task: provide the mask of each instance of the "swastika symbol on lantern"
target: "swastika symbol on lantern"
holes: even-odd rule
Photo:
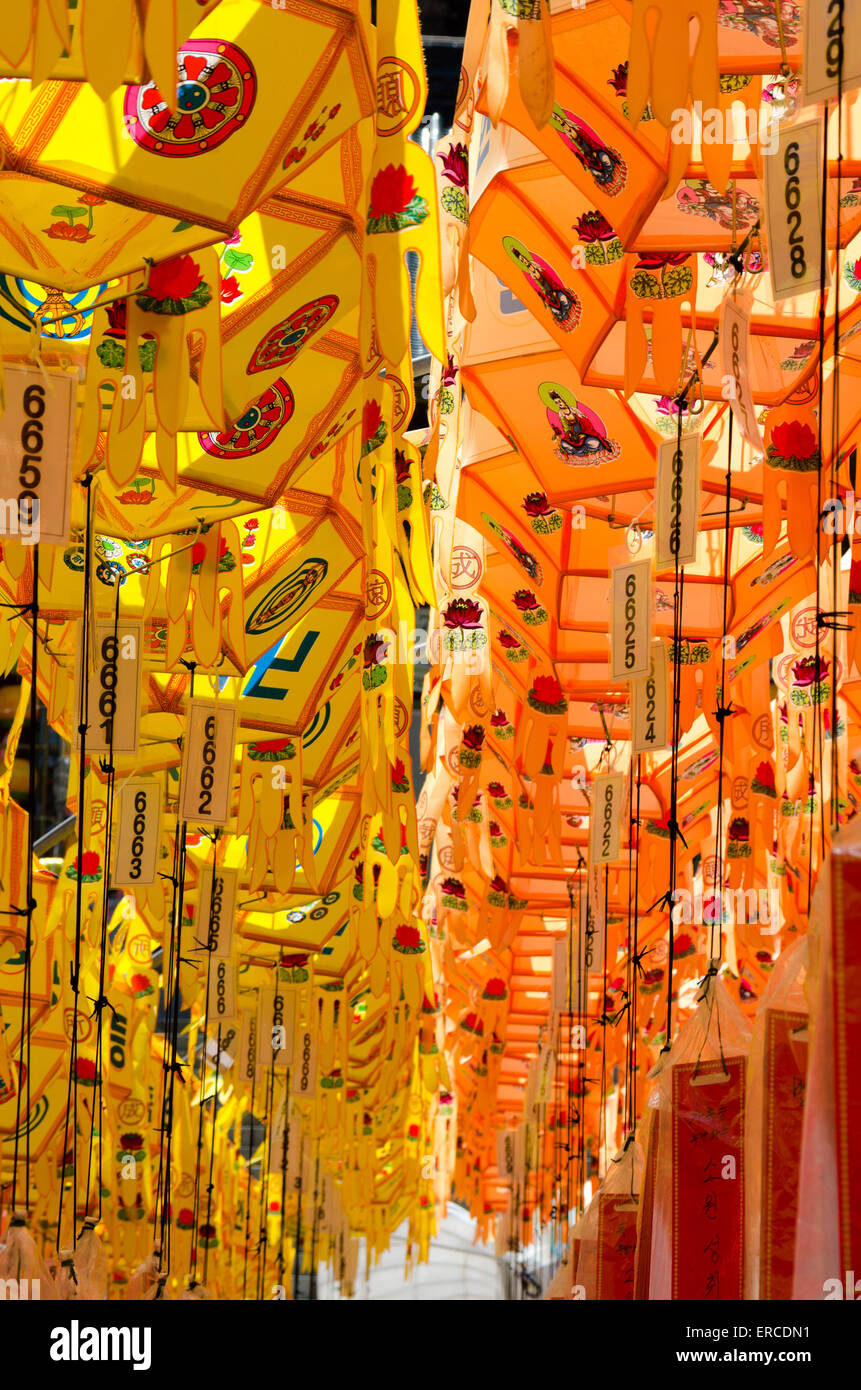
[[[177,53],[177,110],[172,113],[158,88],[152,83],[127,87],[124,108],[125,125],[134,142],[151,153],[173,157],[195,156],[211,151],[242,127],[253,107],[256,95],[256,77],[250,60],[240,49],[225,41],[200,39],[185,45]]]
[[[453,548],[451,567],[451,580],[452,588],[459,590],[469,589],[475,586],[481,576],[482,566],[480,557],[476,551],[464,545],[458,545]]]

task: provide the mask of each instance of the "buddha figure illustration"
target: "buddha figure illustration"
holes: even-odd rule
[[[605,426],[599,416],[586,406],[578,402],[563,388],[551,383],[541,388],[541,397],[546,407],[547,418],[552,430],[555,454],[563,461],[578,466],[597,465],[617,458],[621,451],[619,443],[607,437]]]
[[[616,197],[624,188],[627,181],[627,167],[620,153],[605,144],[597,133],[571,112],[555,103],[549,122],[597,185],[607,196]]]
[[[582,310],[579,298],[574,291],[564,285],[557,273],[549,263],[529,250],[521,243],[511,237],[505,237],[503,244],[508,254],[521,271],[560,329],[565,332],[572,332],[579,323]]]

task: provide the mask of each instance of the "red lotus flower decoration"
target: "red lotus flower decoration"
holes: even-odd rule
[[[533,517],[548,516],[551,510],[545,492],[535,492],[527,495],[524,499],[523,506],[528,516]]]
[[[784,458],[794,458],[806,459],[812,457],[817,449],[817,435],[808,425],[793,421],[785,421],[775,426],[770,436],[770,442],[775,452]]]
[[[370,193],[370,217],[374,219],[385,217],[394,217],[405,211],[417,193],[417,188],[412,177],[403,166],[390,164],[378,172],[372,182]]]
[[[507,794],[504,785],[497,781],[491,781],[488,785],[487,790],[492,797],[498,798],[503,797]]]
[[[486,982],[483,992],[484,997],[490,999],[504,999],[506,995],[506,986],[504,980],[497,978],[492,978]]]
[[[589,211],[578,218],[577,222],[573,224],[580,240],[590,245],[600,240],[611,240],[615,235],[614,230],[604,216],[599,211]]]
[[[556,705],[562,697],[562,689],[560,683],[553,676],[539,675],[533,683],[532,692],[536,700],[543,704]]]
[[[91,875],[97,873],[100,867],[100,855],[95,851],[85,851],[80,857],[75,859],[75,867],[80,874],[84,876]]]
[[[830,668],[830,664],[822,657],[811,656],[800,660],[793,665],[793,679],[797,687],[805,687],[819,682],[825,678]]]
[[[499,639],[501,646],[508,650],[518,649],[521,644],[514,636],[506,632],[501,632]]]
[[[477,751],[482,749],[485,737],[485,731],[480,725],[470,726],[464,730],[462,741],[464,747]]]
[[[376,664],[382,664],[385,660],[388,651],[389,643],[383,638],[375,634],[365,638],[363,654],[363,667],[368,668]]]
[[[610,79],[608,79],[608,85],[612,86],[617,96],[625,96],[627,93],[628,69],[628,60],[614,68]]]
[[[181,300],[190,297],[200,284],[202,277],[198,266],[190,255],[174,257],[151,268],[146,291],[147,296],[156,300],[173,299]]]
[[[121,299],[108,306],[106,310],[111,333],[117,336],[125,336],[127,328],[127,300]]]
[[[80,224],[71,224],[67,222],[59,221],[54,223],[48,228],[44,230],[47,236],[53,239],[59,239],[82,243],[92,238],[92,233],[84,226]]]
[[[220,299],[221,303],[228,305],[243,296],[243,292],[236,277],[232,275],[221,280]]]
[[[462,142],[452,146],[449,151],[436,155],[442,162],[442,175],[451,181],[455,187],[466,189],[468,185],[468,160],[466,147]]]
[[[515,592],[513,596],[513,601],[517,609],[522,612],[532,611],[538,608],[539,604],[535,594],[528,590],[524,589]]]
[[[379,403],[373,399],[365,402],[362,415],[362,442],[368,442],[374,438],[382,422],[382,412]]]
[[[443,615],[445,627],[449,629],[466,628],[478,628],[481,621],[481,609],[478,601],[465,599],[455,599],[448,605]]]
[[[652,252],[644,252],[637,261],[635,268],[648,270],[655,269],[660,269],[666,266],[680,265],[688,259],[690,253],[685,251],[668,253]]]

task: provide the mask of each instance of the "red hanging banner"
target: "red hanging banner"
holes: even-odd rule
[[[657,1177],[661,1111],[655,1107],[651,1115],[641,1195],[641,1206],[635,1264],[635,1275],[634,1298],[639,1301],[648,1301],[649,1291],[656,1182]]]
[[[628,1194],[607,1194],[598,1195],[599,1210],[598,1214],[596,1296],[600,1300],[633,1300],[634,1291],[635,1257],[637,1241],[637,1202]]]
[[[809,1021],[804,1013],[769,1008],[766,1016],[764,1082],[763,1089],[760,1260],[760,1298],[764,1300],[791,1299],[792,1293],[802,1125],[808,1050],[807,1039],[797,1036]]]
[[[741,1300],[743,1296],[743,1245],[744,1197],[743,1136],[746,1059],[734,1058],[673,1066],[673,1259],[672,1298],[711,1301]]]
[[[858,944],[857,924],[861,918],[861,862],[851,848],[843,851],[836,845],[832,854],[832,976],[834,985],[835,1111],[841,1270],[861,1269],[861,1166],[858,1156],[861,1133],[861,1074],[857,1062],[861,1045],[861,951]]]

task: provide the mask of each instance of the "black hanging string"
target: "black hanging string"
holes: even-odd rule
[[[665,1039],[661,1052],[669,1052],[672,1041],[672,999],[674,956],[674,939],[672,915],[677,871],[677,847],[680,831],[677,817],[678,807],[678,750],[680,738],[681,701],[680,680],[681,650],[683,618],[684,568],[679,565],[678,546],[674,546],[674,565],[673,642],[673,696],[671,757],[670,815],[669,820],[670,842],[669,886],[665,899],[670,914],[669,941],[667,968],[667,1007]],[[682,457],[682,417],[688,402],[684,394],[677,398],[678,413],[677,424],[677,454]]]
[[[207,1192],[207,1205],[205,1226],[207,1230],[207,1243],[204,1249],[203,1283],[207,1284],[209,1251],[208,1236],[211,1221],[212,1196],[214,1189],[214,1164],[216,1144],[216,1127],[218,1111],[218,1095],[219,1073],[221,1050],[221,1026],[220,1021],[217,1029],[215,1074],[214,1083],[212,1128]],[[195,1240],[195,1252],[198,1244]]]
[[[285,1285],[284,1274],[285,1262],[284,1249],[286,1226],[287,1173],[288,1163],[289,1141],[289,1106],[290,1084],[290,1071],[288,1067],[286,1071],[284,1105],[284,1121],[282,1139],[281,1170],[280,1229],[278,1268],[279,1272],[279,1284]]]
[[[818,450],[817,467],[817,521],[815,555],[816,587],[815,678],[813,689],[814,708],[811,768],[816,768],[818,746],[820,833],[820,863],[824,861],[826,850],[826,836],[822,773],[824,750],[824,738],[821,702],[816,699],[817,688],[821,688],[821,635],[827,624],[827,615],[822,612],[821,591],[821,573],[819,545],[822,510],[822,480],[824,433],[824,376],[826,325],[827,211],[827,197],[829,181],[828,162],[828,105],[826,101],[823,113],[823,144],[821,178],[820,278],[819,301],[819,381],[817,431]],[[808,861],[808,913],[812,902],[814,821],[816,796],[810,793]],[[832,674],[832,684],[836,678],[835,670]]]
[[[299,1175],[297,1189],[297,1206],[295,1248],[294,1257],[298,1271],[301,1275],[303,1232],[302,1204],[303,1200],[304,1166],[305,1149],[304,1144],[304,1137],[300,1129],[298,1148],[298,1163]]]
[[[29,1212],[30,1201],[31,1155],[30,1147],[32,990],[31,986],[33,943],[32,919],[35,907],[33,867],[36,811],[36,774],[37,732],[38,617],[39,547],[37,542],[32,551],[31,642],[31,684],[29,706],[28,834],[26,880],[26,899],[25,958],[22,987],[21,1026],[19,1045],[19,1061],[16,1094],[16,1119],[13,1156],[12,1209],[16,1209],[22,1100],[22,1094],[26,1094],[25,1165],[25,1206]]]
[[[165,1026],[162,1049],[162,1065],[163,1079],[159,1136],[160,1150],[154,1209],[153,1241],[159,1255],[159,1268],[161,1268],[162,1244],[164,1229],[164,1216],[165,1140],[167,1109],[167,1084],[171,1038],[167,1006],[169,982],[174,978],[174,956],[176,948],[176,925],[179,852],[179,835],[174,837],[172,873],[167,877],[172,885],[172,901],[170,917],[170,932],[167,963],[162,959],[162,993],[165,1004]]]
[[[731,556],[731,538],[730,515],[733,444],[733,414],[730,410],[728,424],[727,469],[725,477],[725,536],[724,573],[722,590],[723,606],[721,650],[721,673],[717,707],[714,713],[719,725],[718,790],[716,813],[716,837],[714,863],[714,889],[717,896],[717,909],[712,899],[712,916],[710,925],[708,963],[722,957],[723,892],[724,882],[724,851],[723,830],[725,733],[726,721],[732,714],[731,703],[726,700],[726,645]],[[715,948],[715,932],[717,936],[717,952]]]
[[[633,1054],[635,1045],[632,1003],[633,991],[633,957],[635,949],[632,944],[633,911],[632,894],[633,887],[632,860],[634,856],[634,781],[632,756],[629,779],[629,830],[628,834],[629,854],[627,934],[627,954],[625,978],[625,992],[628,1005],[627,1040],[625,1055],[624,1082],[625,1106],[623,1114],[623,1142],[633,1131],[633,1111],[632,1090],[634,1082],[634,1071]]]
[[[268,1123],[266,1145],[265,1170],[261,1175],[261,1198],[258,1249],[257,1294],[258,1302],[263,1299],[265,1280],[265,1271],[267,1240],[266,1223],[269,1195],[269,1176],[271,1168],[272,1146],[272,1133],[274,1126],[274,1102],[275,1068],[270,1066],[269,1089],[267,1109]]]
[[[74,961],[71,971],[71,982],[74,998],[69,1056],[69,1074],[64,1122],[63,1157],[59,1191],[57,1229],[57,1250],[62,1242],[62,1215],[66,1181],[69,1127],[73,1115],[72,1163],[72,1248],[76,1249],[78,1084],[77,1079],[77,1026],[80,980],[83,910],[83,862],[85,831],[86,759],[86,736],[88,727],[90,656],[91,633],[90,629],[92,530],[92,475],[86,473],[80,481],[86,496],[86,519],[85,523],[83,597],[81,624],[81,662],[78,717],[79,763],[77,818],[77,869]]]
[[[631,1060],[632,1091],[631,1102],[631,1115],[629,1133],[633,1133],[639,1118],[637,1110],[637,1056],[638,1052],[637,983],[637,971],[639,967],[638,931],[639,921],[639,844],[640,828],[641,770],[642,758],[638,753],[637,760],[636,845],[634,879],[634,898],[633,943],[629,945],[631,972],[630,1023],[632,1041]]]
[[[165,1077],[163,1107],[163,1144],[160,1171],[161,1209],[161,1241],[160,1270],[163,1262],[166,1273],[170,1271],[172,1199],[171,1155],[174,1120],[174,1093],[176,1078],[182,1074],[178,1059],[179,1051],[180,979],[182,959],[182,924],[187,846],[187,824],[184,820],[177,826],[180,832],[175,861],[174,890],[171,929],[171,964],[174,970],[167,975],[171,988],[170,1003],[167,1010],[166,1033],[170,1047],[170,1062],[162,1062]],[[190,699],[194,699],[195,662],[184,663],[190,673]]]
[[[251,1147],[254,1135],[254,1115],[257,1067],[255,1059],[252,1075],[251,1099],[249,1114],[249,1149],[246,1164],[246,1176],[247,1180],[244,1247],[243,1270],[243,1301],[246,1297],[247,1289],[251,1226],[253,1181],[251,1170],[252,1151]]]
[[[105,870],[100,933],[100,957],[98,995],[92,1002],[96,1028],[95,1072],[96,1082],[94,1104],[91,1120],[87,1167],[85,1218],[88,1214],[93,1154],[98,1123],[98,1221],[102,1214],[103,1168],[103,1134],[102,1130],[103,1092],[102,1064],[103,1058],[103,1032],[102,1027],[104,1008],[114,1013],[105,993],[105,982],[108,947],[109,899],[112,859],[112,839],[115,785],[115,769],[113,760],[116,711],[116,693],[113,711],[108,720],[108,753],[107,762],[102,761],[101,766],[107,777],[106,808]],[[116,674],[119,656],[118,635],[121,577],[117,575],[113,631],[114,670]]]
[[[313,1214],[311,1248],[309,1266],[309,1299],[316,1299],[316,1250],[318,1225],[320,1169],[319,1146],[319,1140],[315,1148],[315,1170],[313,1200]]]
[[[834,289],[831,449],[831,496],[836,496],[837,475],[840,465],[838,457],[840,442],[840,364],[841,354],[839,350],[840,291],[840,273],[835,276]],[[837,696],[838,623],[833,624],[831,699],[831,825],[832,835],[839,825],[839,761],[838,748],[839,716]],[[843,46],[843,32],[841,27],[838,48],[837,79],[837,124],[838,128],[836,226],[835,244],[839,258],[841,239],[841,212],[843,116],[842,97],[844,53]],[[836,526],[832,539],[832,582],[833,600],[836,609],[840,570],[840,548]],[[817,565],[818,561],[819,518],[817,524]],[[849,543],[850,566],[852,555],[852,541],[850,536]],[[823,206],[823,228],[826,221],[826,210]],[[822,362],[820,358],[820,375],[822,375]]]
[[[207,1060],[207,1049],[210,1005],[211,971],[213,948],[212,932],[213,910],[217,872],[217,848],[219,832],[216,828],[213,838],[213,857],[209,915],[205,942],[197,941],[198,949],[206,950],[206,985],[200,1069],[200,1094],[195,1175],[193,1199],[194,1229],[198,1229],[200,1206],[200,1184],[202,1173],[202,1160],[204,1117],[205,1108],[203,1094]],[[196,1276],[198,1244],[196,1240],[192,1244],[190,1267],[190,1278]]]

